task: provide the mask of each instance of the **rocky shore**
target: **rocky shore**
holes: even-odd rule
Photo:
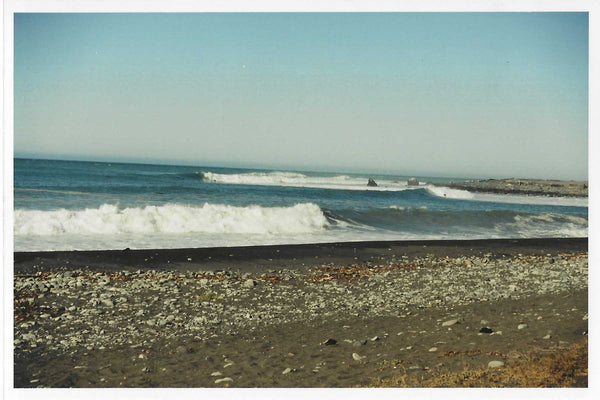
[[[587,297],[588,275],[587,251],[558,251],[550,246],[541,251],[495,252],[450,257],[437,251],[430,254],[393,253],[367,261],[343,264],[316,261],[304,268],[277,268],[241,271],[231,268],[212,269],[196,265],[185,270],[165,267],[149,269],[113,268],[105,271],[83,265],[55,265],[36,271],[15,269],[14,291],[15,311],[14,319],[15,387],[345,387],[370,386],[376,381],[401,374],[419,375],[459,370],[467,365],[499,367],[516,359],[520,353],[533,348],[561,348],[582,340],[587,334]]]
[[[511,178],[509,179],[499,179],[473,180],[457,182],[453,182],[447,185],[452,188],[460,189],[477,192],[508,194],[538,195],[549,196],[588,197],[588,182],[578,181],[540,180],[536,179],[519,179]]]

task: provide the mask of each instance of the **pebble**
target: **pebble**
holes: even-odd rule
[[[546,340],[551,339],[552,336],[549,334],[546,335],[542,338]]]
[[[517,329],[521,330],[529,327],[529,325],[524,323],[520,324],[517,327]]]
[[[285,369],[282,373],[282,375],[285,375],[291,372],[292,370],[292,369],[288,367],[288,368]]]
[[[435,352],[439,349],[436,347],[432,347],[427,351],[431,352]]]
[[[493,360],[495,361],[490,361],[488,364],[488,368],[496,368],[504,366],[504,362],[503,361]]]
[[[218,376],[222,376],[222,373],[218,371],[214,371],[216,372],[211,373],[211,376],[215,377]]]
[[[337,340],[329,338],[330,339],[327,339],[324,343],[323,341],[323,345],[335,345],[337,344]]]
[[[215,384],[227,382],[233,382],[233,379],[229,377],[224,377],[226,378],[222,378],[215,380]]]
[[[32,333],[26,333],[22,335],[22,339],[28,341],[32,341],[32,342],[37,340],[37,337]]]
[[[352,356],[353,359],[357,361],[360,361],[366,358],[366,356],[362,356],[357,353],[353,353]]]
[[[444,262],[432,256],[415,257],[414,263],[422,267],[415,269],[391,270],[386,279],[379,279],[383,274],[373,272],[364,277],[364,286],[352,281],[321,284],[305,281],[303,272],[287,270],[276,272],[283,281],[277,284],[264,284],[234,271],[228,276],[222,272],[201,270],[195,272],[141,271],[129,273],[127,281],[112,279],[105,273],[77,272],[78,277],[65,279],[61,271],[59,280],[52,271],[43,278],[15,276],[14,287],[28,298],[36,295],[44,313],[15,323],[15,354],[22,354],[35,344],[50,357],[60,352],[109,349],[141,343],[145,349],[158,342],[163,335],[168,340],[187,333],[197,344],[208,338],[224,338],[246,330],[253,331],[277,324],[297,323],[310,325],[314,320],[347,321],[343,318],[407,315],[415,321],[415,326],[403,326],[403,337],[411,336],[409,329],[419,332],[425,326],[412,317],[423,307],[471,304],[484,296],[490,301],[534,294],[566,293],[566,288],[578,290],[587,288],[587,258],[559,259],[555,264],[525,256],[521,259],[491,259],[486,265],[477,257],[461,257],[461,263],[473,262],[470,268],[434,268]],[[471,325],[476,333],[478,329],[451,311],[434,324],[443,332],[456,324]],[[370,341],[350,336],[358,351]],[[587,308],[570,313],[578,319],[587,319]],[[531,314],[518,316],[524,320],[536,320],[538,310],[531,310]],[[210,294],[213,300],[201,303],[196,301],[197,295]],[[80,289],[70,284],[74,281],[84,282]],[[246,289],[244,285],[255,287],[258,282],[259,290]],[[46,291],[46,297],[41,297],[37,287]],[[55,295],[58,284],[63,296]],[[213,363],[213,368],[221,368],[222,363]],[[508,286],[516,283],[514,291],[510,292]],[[60,310],[77,311],[62,314]],[[348,325],[344,325],[344,331],[350,332]],[[48,338],[49,332],[53,333],[53,339]],[[482,323],[479,328],[490,326]],[[247,313],[252,319],[244,318]]]
[[[444,322],[442,324],[443,327],[452,326],[459,323],[460,322],[456,319],[452,319]]]
[[[249,279],[244,282],[243,286],[247,288],[252,288],[257,285],[257,282],[251,279]]]

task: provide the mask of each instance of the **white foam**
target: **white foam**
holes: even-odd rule
[[[458,199],[468,200],[473,199],[473,193],[469,192],[469,191],[457,189],[453,189],[448,187],[440,186],[429,185],[425,187],[429,193],[436,196],[445,198]]]
[[[300,204],[290,207],[263,207],[257,206],[239,207],[207,203],[200,207],[196,207],[174,204],[120,209],[114,205],[105,204],[96,209],[74,210],[63,209],[50,211],[30,210],[14,210],[14,236],[39,235],[88,234],[113,235],[117,234],[172,233],[226,233],[259,234],[305,233],[325,229],[329,223],[318,206],[311,203]]]
[[[543,213],[538,215],[530,215],[524,216],[518,215],[514,217],[514,222],[508,223],[498,224],[497,229],[518,233],[522,237],[588,237],[588,220],[584,218],[570,215],[551,213]]]
[[[288,172],[272,172],[266,173],[260,172],[237,174],[222,174],[210,172],[202,172],[205,181],[214,183],[250,185],[277,186],[296,187],[317,188],[343,190],[363,190],[386,191],[400,191],[409,189],[406,181],[376,180],[377,186],[367,186],[368,179],[341,175],[328,177],[318,176],[308,176],[302,173]]]
[[[431,194],[440,197],[454,199],[493,202],[519,204],[531,204],[542,205],[565,206],[588,207],[588,198],[574,197],[560,197],[538,196],[531,195],[501,194],[471,192],[464,190],[450,188],[442,186],[427,185],[426,190]]]

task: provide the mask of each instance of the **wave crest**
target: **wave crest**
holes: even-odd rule
[[[378,186],[367,186],[368,179],[344,175],[330,176],[309,176],[301,173],[276,171],[270,172],[258,172],[234,174],[222,174],[203,171],[195,175],[205,182],[225,184],[254,185],[271,186],[300,187],[343,190],[363,190],[386,191],[400,191],[408,189],[406,181],[399,181],[377,180]]]
[[[325,229],[330,224],[318,205],[310,203],[297,204],[290,207],[262,207],[254,205],[243,207],[207,203],[200,207],[196,207],[173,204],[120,209],[116,205],[106,204],[94,209],[76,210],[63,209],[50,211],[30,210],[14,210],[14,235],[102,234],[143,233],[243,233],[272,235],[294,233],[309,233]]]

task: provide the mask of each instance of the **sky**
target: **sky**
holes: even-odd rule
[[[588,13],[302,13],[44,14],[14,14],[14,152],[17,157],[80,159],[340,171],[378,172],[428,176],[588,179]]]

